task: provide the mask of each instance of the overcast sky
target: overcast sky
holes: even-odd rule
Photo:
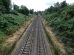
[[[34,11],[40,11],[38,10],[42,11],[49,7],[50,6],[57,2],[61,2],[65,0],[12,0],[11,0],[13,5],[13,3],[18,5],[20,5],[18,6],[24,5],[28,7],[30,9],[34,9]],[[70,3],[74,3],[74,0],[66,0],[68,2],[66,3],[72,4]]]

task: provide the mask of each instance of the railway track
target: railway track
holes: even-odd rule
[[[35,17],[35,18],[32,23],[32,24],[28,30],[27,30],[25,35],[23,35],[22,39],[19,44],[17,48],[16,48],[14,53],[10,54],[13,55],[52,55],[51,50],[48,43],[44,30],[42,24],[40,15],[39,17]]]

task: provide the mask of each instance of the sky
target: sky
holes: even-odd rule
[[[65,0],[11,0],[12,4],[15,4],[19,6],[23,5],[30,9],[34,9],[34,11],[44,11],[44,10],[52,5],[57,2],[61,2]],[[74,3],[74,0],[66,0],[66,2],[70,4],[73,3]]]

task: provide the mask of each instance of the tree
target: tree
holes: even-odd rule
[[[60,10],[61,8],[60,7],[60,3],[58,2],[54,4],[54,11],[56,11],[56,12]]]
[[[51,7],[46,10],[47,13],[51,13],[54,12],[54,7],[53,6],[49,6]]]
[[[5,7],[6,11],[6,13],[9,13],[11,6],[11,1],[9,0],[2,0],[3,6]]]
[[[29,11],[31,15],[32,13],[33,15],[34,10],[32,9]]]
[[[54,4],[54,7],[58,7],[56,8],[60,7],[60,6],[59,2],[58,2]]]
[[[68,4],[67,5],[66,1],[63,1],[61,4],[61,8],[63,8],[67,6]]]
[[[4,4],[3,6],[3,2],[4,1],[0,0],[0,13],[4,13],[5,11],[6,10]]]
[[[14,4],[13,7],[14,10],[17,11],[19,10],[19,6]]]
[[[29,13],[29,11],[27,7],[22,5],[20,9],[19,8],[19,12],[25,15],[28,15]]]

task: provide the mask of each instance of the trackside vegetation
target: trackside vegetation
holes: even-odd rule
[[[4,37],[5,39],[6,37],[4,36],[10,35],[16,31],[23,23],[29,19],[31,19],[29,17],[22,14],[18,13],[18,15],[10,14],[4,14],[0,15],[0,42],[2,42]]]
[[[62,43],[64,43],[66,51],[67,51],[67,55],[74,55],[74,4],[69,4],[65,1],[64,1],[60,3],[58,2],[53,5],[55,6],[52,6],[44,11],[46,21],[48,22],[48,25],[52,27],[54,33],[56,33],[56,34]]]
[[[14,4],[12,6],[11,1],[12,0],[0,0],[0,44],[2,42],[4,38],[7,38],[4,36],[10,35],[16,31],[23,23],[24,22],[30,19],[31,16],[32,18],[33,10],[34,9],[29,10],[26,6],[21,5],[20,8],[18,5]],[[30,14],[30,15],[29,16],[29,14]]]
[[[1,47],[5,40],[11,37],[9,36],[11,35],[17,31],[21,26],[29,20],[31,20],[31,19],[33,15],[32,16],[33,12],[33,9],[29,10],[26,6],[21,5],[20,8],[18,5],[14,4],[12,6],[11,1],[12,0],[0,0],[0,53],[1,55],[1,50],[2,48]],[[9,51],[7,49],[4,51]],[[7,53],[6,55],[8,55]],[[3,52],[3,54],[4,54],[4,53]]]

